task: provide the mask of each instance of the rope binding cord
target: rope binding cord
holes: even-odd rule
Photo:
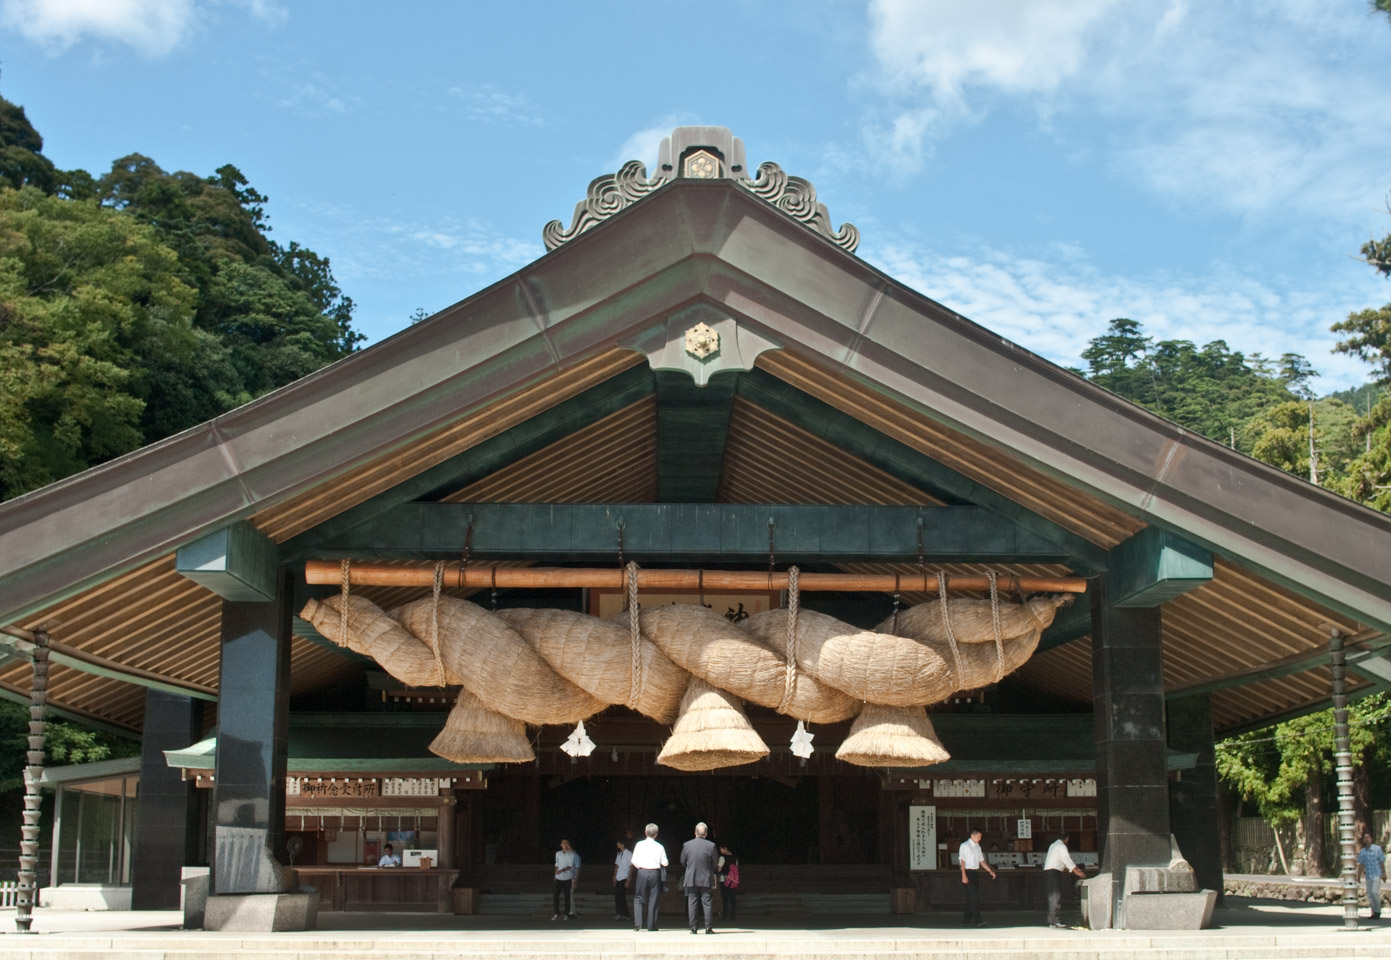
[[[893,603],[892,610],[892,623],[891,632],[897,634],[898,619],[900,604],[901,588],[900,575],[895,572],[895,587],[892,599]]]
[[[952,651],[956,674],[956,682],[958,686],[964,682],[964,672],[961,661],[958,644],[950,620],[947,591],[949,575],[944,571],[939,571],[937,579],[939,596],[939,605],[941,609],[943,627]]]
[[[341,581],[341,591],[339,617],[340,623],[340,638],[338,642],[340,646],[347,646],[348,640],[350,583],[351,560],[343,557],[340,561]]]
[[[640,618],[640,608],[638,598],[638,564],[630,561],[625,567],[627,586],[627,603],[629,615],[630,636],[632,653],[630,689],[626,705],[633,709],[642,697],[642,668]]]
[[[799,568],[795,565],[788,567],[788,583],[786,661],[783,697],[777,710],[781,713],[786,713],[794,697],[796,682],[798,636],[798,617],[800,601],[799,581]]]
[[[1004,662],[1002,632],[1001,628],[997,584],[997,574],[993,571],[987,571],[991,604],[992,623],[997,654],[997,667],[994,682],[998,683],[1004,675]]]
[[[434,570],[434,580],[432,590],[431,625],[429,644],[436,664],[438,680],[435,685],[442,688],[446,686],[446,674],[442,659],[442,655],[439,632],[439,607],[445,566],[444,562],[436,562]]]

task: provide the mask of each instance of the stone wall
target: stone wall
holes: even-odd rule
[[[1224,887],[1226,895],[1241,897],[1323,903],[1334,903],[1341,901],[1342,889],[1340,881],[1336,879],[1294,878],[1228,874],[1224,879]],[[1365,886],[1359,882],[1359,904],[1366,906]],[[1383,903],[1391,903],[1391,890],[1384,886],[1381,897]]]

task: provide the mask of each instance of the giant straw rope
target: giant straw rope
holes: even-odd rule
[[[795,568],[790,573],[789,604],[736,623],[702,605],[639,606],[635,563],[626,567],[627,609],[613,621],[561,610],[511,609],[494,612],[440,592],[438,576],[430,597],[385,612],[347,588],[348,561],[343,561],[344,585],[340,596],[309,601],[300,614],[328,639],[368,656],[407,686],[460,686],[463,690],[432,750],[456,762],[521,762],[534,757],[523,725],[572,724],[618,703],[674,728],[657,761],[684,770],[711,769],[754,761],[768,752],[744,714],[740,701],[752,702],[811,724],[856,719],[837,757],[868,766],[924,766],[947,758],[923,707],[997,681],[1027,661],[1064,598],[1051,595],[1001,602],[992,575],[989,600],[947,599],[943,576],[939,598],[898,613],[875,630],[863,630],[800,606]]]

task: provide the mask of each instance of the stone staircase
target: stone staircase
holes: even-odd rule
[[[1334,958],[1386,958],[1391,955],[1391,935],[1386,931],[1341,935],[1335,932],[1248,935],[1234,932],[1168,935],[1106,934],[1051,930],[1047,936],[1017,936],[1001,930],[970,937],[938,931],[897,930],[898,937],[812,936],[806,931],[785,931],[785,937],[751,932],[691,937],[680,931],[620,935],[577,927],[560,931],[501,933],[497,931],[384,935],[380,931],[356,936],[348,930],[333,938],[322,932],[239,937],[177,932],[106,937],[55,935],[0,935],[0,958],[19,960],[382,960],[494,960],[504,957],[520,960],[609,960],[613,958],[707,960],[732,957],[775,960],[1006,960],[1330,960]]]

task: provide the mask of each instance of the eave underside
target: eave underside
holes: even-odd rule
[[[725,409],[715,503],[931,505],[975,499],[1019,508],[1037,523],[1051,524],[1103,552],[1144,528],[1144,522],[991,446],[905,408],[860,383],[784,351],[763,354],[744,391],[733,394]],[[656,503],[664,481],[663,430],[658,390],[643,392],[640,355],[614,349],[549,380],[509,396],[369,462],[350,465],[313,489],[260,511],[250,521],[275,542],[287,544],[351,510],[398,491],[451,502]],[[177,574],[166,555],[23,620],[23,628],[50,622],[53,637],[83,654],[153,673],[191,687],[217,689],[219,598]],[[1354,635],[1363,626],[1220,556],[1211,582],[1164,604],[1165,686],[1172,691],[1297,654],[1315,654],[1326,645],[1328,623]],[[1322,703],[1330,688],[1326,667],[1317,664],[1299,672],[1214,691],[1213,718],[1221,731]],[[112,677],[54,665],[49,693],[55,706],[133,730],[142,724],[143,688]],[[1055,699],[1084,705],[1091,702],[1090,646],[1085,637],[1039,653],[1015,675],[1017,682]],[[309,694],[348,681],[365,669],[360,662],[299,636],[291,650],[292,696]],[[871,440],[864,457],[848,452],[834,419],[852,419]],[[0,685],[14,697],[27,690],[28,666],[13,661],[0,668]],[[1084,568],[1084,564],[999,564],[1001,573],[1054,575]],[[457,461],[463,482],[417,490],[411,484]],[[363,592],[387,608],[422,595],[422,591],[377,588]],[[536,440],[546,415],[560,409],[573,419],[548,424],[559,436],[545,443]],[[853,570],[883,569],[913,577],[916,563],[842,565]],[[943,471],[917,482],[906,450]],[[489,450],[481,477],[466,470],[472,451]],[[935,564],[930,567],[954,573],[980,572],[983,564]],[[625,391],[615,406],[612,391],[619,382]],[[905,591],[905,604],[927,598]]]

